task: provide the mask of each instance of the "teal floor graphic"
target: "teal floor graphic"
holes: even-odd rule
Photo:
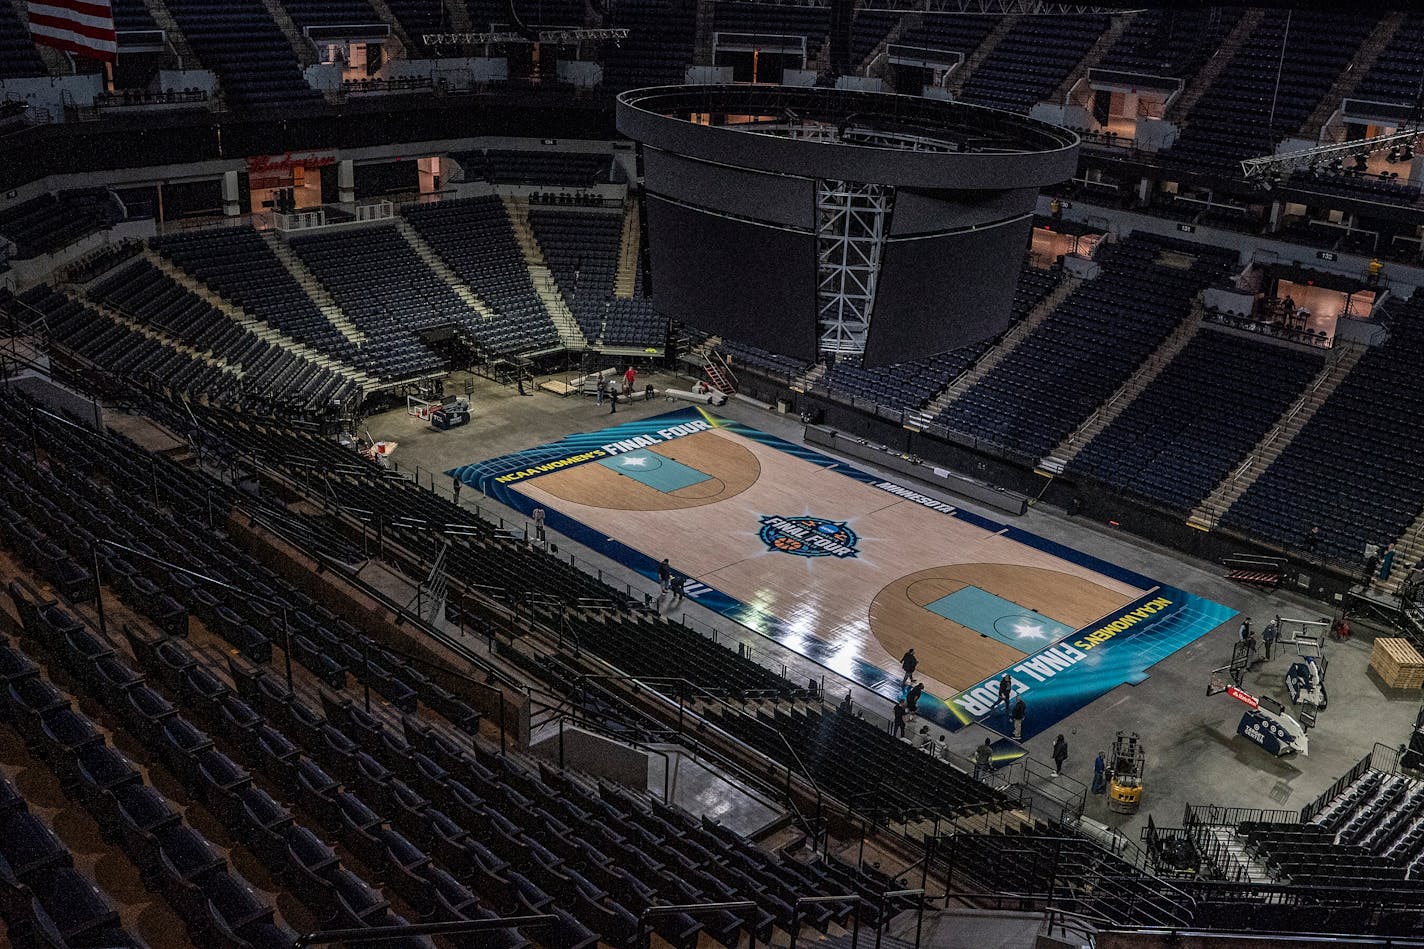
[[[663,493],[668,493],[709,480],[710,476],[689,466],[645,449],[639,449],[628,453],[599,459],[599,464]]]
[[[1073,628],[974,586],[967,587],[927,604],[927,609],[945,618],[1024,652],[1032,652],[1073,632]]]

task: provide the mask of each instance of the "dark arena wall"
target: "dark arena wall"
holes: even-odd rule
[[[660,311],[706,333],[725,335],[808,363],[830,353],[858,356],[866,367],[892,364],[994,337],[1008,326],[1013,289],[1039,189],[1070,177],[1076,160],[1077,137],[1067,130],[996,110],[910,97],[814,88],[691,86],[635,90],[618,98],[618,129],[640,143],[653,292]],[[874,258],[875,285],[867,306],[868,325],[851,348],[828,349],[823,308],[839,277],[831,264],[849,247],[835,244],[846,223],[829,212],[823,198],[829,189],[867,187],[884,198],[883,212],[857,214],[876,234],[861,244]]]

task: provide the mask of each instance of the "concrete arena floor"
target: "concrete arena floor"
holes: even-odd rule
[[[1352,641],[1328,644],[1328,707],[1310,735],[1311,755],[1276,759],[1234,732],[1243,707],[1225,695],[1205,697],[1209,671],[1229,661],[1239,621],[1234,619],[1153,667],[1145,683],[1121,686],[1060,723],[1071,749],[1065,775],[1087,785],[1096,751],[1108,749],[1117,731],[1138,732],[1147,753],[1143,807],[1136,815],[1110,814],[1102,798],[1089,797],[1086,814],[1122,831],[1135,842],[1149,814],[1159,826],[1180,826],[1186,803],[1297,810],[1315,798],[1378,743],[1394,748],[1407,738],[1421,699],[1418,693],[1385,689],[1367,667],[1375,631],[1359,623]],[[448,432],[437,431],[399,409],[370,417],[365,425],[374,438],[400,442],[394,458],[402,472],[419,470],[422,483],[448,496],[452,487],[443,472],[453,467],[683,406],[663,399],[621,406],[613,416],[591,398],[560,397],[544,392],[521,398],[512,389],[475,377],[471,425]],[[1224,581],[1217,565],[1191,559],[1103,525],[1068,517],[1060,510],[1040,505],[1014,521],[1020,527],[1228,605],[1252,617],[1258,630],[1273,613],[1312,619],[1331,613],[1327,606],[1286,592],[1268,595]],[[868,717],[888,718],[889,702],[696,604],[675,611],[697,624],[751,643],[759,657],[773,665],[784,664],[791,679],[824,678],[828,697],[839,699],[849,686]],[[794,442],[803,440],[799,420],[734,400],[718,412]],[[656,594],[656,584],[562,538],[554,538],[563,553],[575,551],[579,562],[601,568],[606,578]],[[1273,661],[1249,672],[1245,684],[1253,693],[1273,696],[1290,706],[1283,679],[1288,661],[1278,652]],[[989,733],[976,726],[948,736],[950,748],[966,754]],[[523,518],[467,489],[461,500],[519,523]],[[1047,763],[1054,736],[1048,732],[1025,743],[1031,755]],[[685,385],[685,378],[665,373],[640,374],[638,383]],[[1006,516],[945,494],[943,499],[998,520]],[[466,373],[447,380],[446,391],[462,391]],[[875,470],[858,459],[853,464]]]

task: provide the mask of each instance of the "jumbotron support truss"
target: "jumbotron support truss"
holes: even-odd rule
[[[834,353],[839,356],[860,356],[864,354],[875,298],[876,284],[881,264],[887,218],[893,193],[890,186],[833,180],[818,180],[817,185],[818,316],[820,354]]]
[[[1326,144],[1293,152],[1244,160],[1240,163],[1244,179],[1270,187],[1272,173],[1284,175],[1300,168],[1319,164],[1337,159],[1350,159],[1377,151],[1395,144],[1411,142],[1424,134],[1424,128],[1415,126],[1371,138],[1339,143]]]

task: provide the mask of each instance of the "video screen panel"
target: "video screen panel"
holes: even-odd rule
[[[704,331],[810,362],[816,357],[816,247],[814,234],[761,225],[716,214],[647,194],[645,198],[654,301],[659,312]]]
[[[1031,217],[996,227],[916,240],[889,240],[885,245],[864,361],[865,366],[881,366],[921,358],[997,336],[1007,328],[1011,314],[1013,295],[1032,224]]]

